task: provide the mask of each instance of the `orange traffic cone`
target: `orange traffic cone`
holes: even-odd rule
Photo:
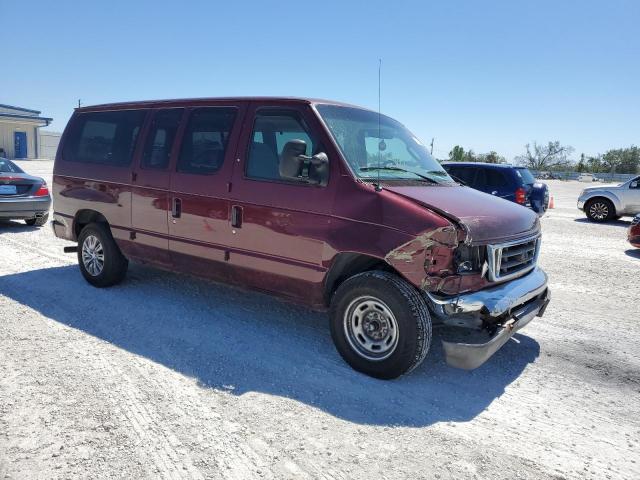
[[[550,198],[548,209],[553,209],[554,207],[554,198],[552,195]]]

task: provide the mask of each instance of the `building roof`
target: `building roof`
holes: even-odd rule
[[[28,115],[8,114],[0,112],[0,119],[6,119],[23,120],[29,122],[37,121],[38,123],[42,123],[48,126],[53,119],[49,117],[41,117],[33,115]]]
[[[40,117],[40,111],[13,106],[12,105],[0,104],[0,119],[19,121],[34,122],[40,123],[48,126],[53,119],[49,117]]]
[[[23,112],[26,112],[38,115],[42,112],[38,111],[21,107],[11,106],[13,105],[0,104],[0,108],[4,108]]]

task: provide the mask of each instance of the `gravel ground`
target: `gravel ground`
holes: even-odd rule
[[[89,286],[80,276],[74,255],[61,252],[66,242],[56,239],[48,228],[33,228],[16,221],[0,228],[0,479],[115,478],[187,478],[458,479],[465,478],[584,479],[640,479],[640,326],[638,322],[640,254],[625,242],[629,218],[601,226],[587,223],[574,205],[582,184],[550,181],[556,207],[543,218],[543,244],[540,262],[549,274],[553,298],[544,318],[535,320],[482,367],[471,373],[446,367],[437,339],[426,361],[412,374],[387,383],[357,374],[342,362],[332,345],[325,316],[254,293],[248,293],[183,276],[133,265],[124,284],[103,291]],[[50,162],[23,162],[27,170],[50,179]]]

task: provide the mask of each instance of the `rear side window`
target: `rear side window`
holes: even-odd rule
[[[219,170],[223,163],[229,138],[237,110],[232,107],[206,107],[193,110],[190,117],[184,133],[177,168],[177,172],[206,175],[213,174]]]
[[[484,170],[485,174],[485,178],[484,180],[488,188],[496,189],[507,188],[509,185],[509,181],[505,176],[503,172],[496,169],[489,168]]]
[[[473,186],[474,179],[476,171],[475,168],[469,167],[452,167],[448,166],[448,171],[453,175],[458,178],[468,186]]]
[[[173,144],[184,109],[170,109],[160,110],[155,113],[149,133],[148,133],[142,159],[142,164],[143,168],[158,169],[164,169],[168,167]]]
[[[135,148],[136,142],[146,111],[142,110],[130,110],[126,111],[94,112],[78,114],[69,139],[65,140],[64,155],[65,160],[75,162],[125,167],[130,165]]]

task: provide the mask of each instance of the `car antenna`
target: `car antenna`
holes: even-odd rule
[[[381,141],[382,143],[381,134],[381,67],[382,61],[379,57],[378,80],[378,140],[378,154],[377,177],[377,183],[375,186],[375,190],[379,192],[382,188],[380,182],[381,153]]]

